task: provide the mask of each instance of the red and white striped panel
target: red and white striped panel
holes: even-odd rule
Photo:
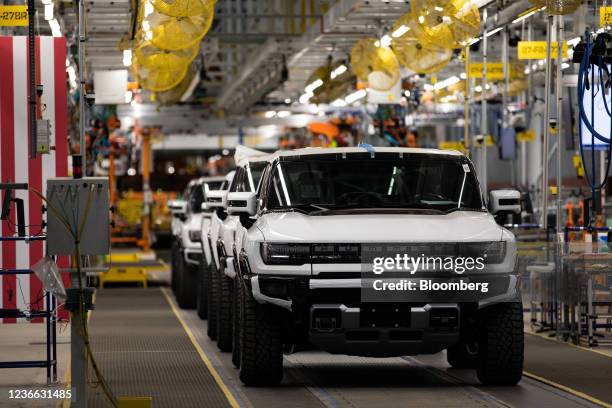
[[[66,38],[36,37],[36,48],[37,84],[44,85],[38,115],[51,121],[51,145],[56,147],[50,154],[39,155],[33,160],[29,159],[28,62],[29,58],[27,36],[0,36],[0,179],[4,182],[28,183],[33,188],[45,193],[47,177],[67,176],[68,167],[66,49]],[[0,280],[1,308],[41,309],[45,306],[42,297],[42,284],[34,274],[2,276]],[[0,267],[4,269],[28,269],[44,256],[44,242],[37,241],[29,244],[22,242],[3,242],[0,246]],[[26,232],[30,235],[39,234],[43,217],[41,200],[32,193],[22,191],[15,194],[24,200],[26,221],[29,226]],[[9,221],[1,222],[1,236],[14,235],[16,218],[13,206]],[[59,260],[60,267],[68,266],[68,258]],[[17,319],[5,318],[3,323],[15,323]],[[69,279],[66,273],[63,281],[68,284]]]

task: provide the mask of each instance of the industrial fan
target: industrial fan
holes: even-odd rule
[[[546,7],[546,11],[550,14],[555,15],[564,15],[572,13],[578,9],[582,2],[581,0],[529,0],[531,4],[537,7]]]
[[[316,104],[328,104],[343,96],[350,88],[353,84],[355,78],[343,61],[330,62],[316,69],[311,75],[306,83],[306,87],[317,82],[322,84],[311,91],[314,95],[310,98],[310,102]]]
[[[160,92],[156,94],[156,100],[161,105],[171,105],[183,101],[183,99],[186,95],[190,95],[200,79],[198,64],[192,64],[183,80],[176,86],[169,90],[164,92]]]
[[[144,89],[154,92],[162,92],[170,90],[179,84],[185,77],[189,69],[189,65],[177,66],[167,69],[163,69],[147,68],[140,65],[136,57],[133,62],[132,67],[135,76],[142,87]]]
[[[185,17],[175,17],[169,16],[153,11],[143,18],[141,26],[144,35],[144,39],[149,41],[159,48],[167,50],[177,50],[191,47],[198,43],[204,37],[211,27],[214,15],[214,7],[211,6],[209,10],[203,14]]]
[[[475,37],[479,33],[481,20],[479,10],[472,0],[413,0],[411,4],[411,11],[412,17],[417,27],[422,32],[423,42],[430,44],[435,44],[447,48],[453,49],[464,47],[471,38]]]
[[[157,11],[165,15],[175,17],[183,17],[199,15],[209,12],[214,9],[217,0],[150,0]]]
[[[435,44],[426,43],[423,41],[418,28],[412,20],[411,16],[407,14],[396,21],[393,27],[393,31],[391,47],[397,58],[403,66],[419,74],[427,74],[437,72],[448,64],[452,57],[452,50]],[[402,33],[402,35],[397,34]]]
[[[199,45],[197,44],[189,48],[171,51],[161,49],[155,46],[150,41],[145,41],[135,49],[134,53],[140,65],[141,66],[150,69],[165,70],[169,70],[174,67],[183,66],[190,64],[198,54],[199,50]]]
[[[353,47],[351,53],[351,63],[353,71],[357,77],[362,81],[367,82],[369,87],[375,90],[382,91],[388,91],[400,80],[400,65],[393,51],[389,48],[381,46],[378,40],[371,38],[365,38],[358,41]]]

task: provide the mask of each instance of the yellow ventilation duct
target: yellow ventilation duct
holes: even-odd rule
[[[386,91],[391,89],[400,79],[400,65],[392,49],[380,46],[380,41],[372,38],[366,38],[358,41],[351,50],[351,63],[353,71],[360,80],[367,83],[370,88],[381,91]]]
[[[412,0],[411,5],[411,11],[412,17],[417,27],[422,33],[424,42],[452,49],[464,47],[470,39],[478,35],[480,31],[481,20],[479,10],[472,0]]]
[[[183,17],[201,15],[210,12],[210,10],[215,8],[216,0],[150,0],[155,9],[160,13],[174,17]]]
[[[446,66],[450,61],[452,57],[452,50],[435,44],[430,44],[423,41],[423,37],[414,23],[410,15],[406,14],[396,21],[393,27],[392,48],[400,63],[410,70],[420,74],[427,74],[437,72]]]

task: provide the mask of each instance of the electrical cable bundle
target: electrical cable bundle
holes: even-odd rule
[[[591,34],[587,32],[584,41],[577,45],[574,53],[573,62],[580,63],[578,78],[578,100],[580,120],[591,134],[591,175],[585,166],[585,177],[591,189],[593,200],[595,202],[597,190],[603,188],[610,170],[612,151],[612,136],[599,133],[595,128],[595,98],[597,92],[601,93],[601,97],[605,111],[610,119],[610,128],[612,132],[612,108],[606,97],[609,91],[609,97],[612,102],[612,73],[609,66],[612,62],[612,37],[605,33],[599,34],[592,42]],[[607,151],[605,173],[602,177],[603,181],[599,183],[596,170],[595,150],[595,139],[603,143]],[[585,149],[582,132],[582,126],[579,125],[579,143],[582,162],[585,163]],[[584,106],[586,91],[590,91],[590,113]]]

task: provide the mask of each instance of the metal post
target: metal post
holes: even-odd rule
[[[469,127],[470,111],[470,102],[469,80],[469,74],[470,46],[469,45],[465,47],[465,72],[466,76],[465,83],[465,89],[464,112],[464,143],[466,152],[469,156],[469,151],[470,145],[469,141],[470,131]]]
[[[557,107],[557,170],[557,221],[556,226],[558,235],[562,230],[562,219],[563,215],[562,202],[562,176],[563,145],[562,141],[563,137],[562,104],[563,100],[562,60],[563,54],[564,28],[564,21],[563,16],[557,16],[557,62],[556,67],[557,71],[556,85]]]
[[[532,128],[532,120],[531,116],[533,99],[533,78],[534,74],[529,66],[528,86],[526,94],[526,124],[528,128]],[[527,171],[527,141],[521,141],[521,184],[524,188],[528,188]],[[533,23],[530,19],[529,22],[527,32],[527,37],[528,41],[533,40]]]
[[[487,79],[487,41],[488,35],[487,26],[488,12],[486,7],[483,12],[483,17],[484,25],[482,50],[483,56],[482,90],[481,95],[481,131],[483,138],[481,146],[481,182],[484,189],[485,196],[488,197],[487,166],[487,149],[486,142],[488,130],[487,115],[487,101],[486,97]]]
[[[83,317],[79,307],[71,312],[71,383],[73,391],[75,395],[71,403],[71,408],[87,408],[87,366],[88,360],[83,335],[84,337]],[[86,121],[85,72],[86,13],[85,6],[85,0],[78,0],[78,23],[79,41],[78,45],[79,95],[79,154],[81,158],[83,169],[83,174],[86,175],[87,164],[86,159],[85,131]],[[76,288],[81,288],[85,286],[78,272],[72,272],[72,286]]]
[[[81,162],[84,170],[82,175],[86,176],[87,163],[86,162],[85,129],[86,125],[86,109],[85,86],[85,54],[86,32],[86,19],[85,0],[79,0],[78,6],[79,42],[78,46],[79,94],[80,99],[79,106],[79,139]]]
[[[550,89],[552,73],[551,60],[552,33],[553,15],[549,15],[547,21],[547,48],[545,86],[545,105],[543,122],[544,130],[544,136],[542,150],[542,164],[543,168],[542,175],[542,182],[541,186],[542,190],[542,206],[541,210],[542,218],[542,225],[544,230],[546,231],[548,227],[547,213],[548,201],[548,157],[550,128],[549,124],[550,110]]]
[[[560,288],[564,280],[563,261],[563,244],[561,238],[563,212],[562,205],[562,180],[563,176],[562,172],[563,144],[562,107],[563,95],[562,70],[563,48],[563,37],[564,23],[563,16],[557,16],[556,27],[557,52],[556,69],[556,92],[557,102],[556,106],[557,114],[557,186],[556,209],[556,234],[557,254],[556,258],[557,266],[556,270],[558,275],[556,280],[557,288]],[[564,320],[564,330],[566,330],[569,321],[568,316],[568,308],[563,299],[558,299],[563,312]],[[558,340],[561,336],[561,317],[559,311],[557,311],[556,333]],[[560,291],[557,291],[558,296]]]
[[[36,159],[37,149],[37,135],[36,108],[37,104],[36,87],[36,52],[35,29],[35,21],[36,9],[34,0],[27,0],[28,24],[28,50],[29,58],[28,63],[29,79],[28,83],[29,87],[29,115],[28,119],[29,125],[29,159]]]

